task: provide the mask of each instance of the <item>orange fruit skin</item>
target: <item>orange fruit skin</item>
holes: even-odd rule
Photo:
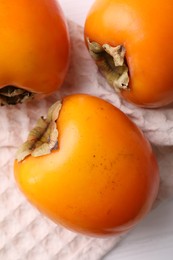
[[[130,102],[143,107],[158,107],[166,105],[173,101],[173,79],[172,75],[173,67],[173,21],[172,17],[173,9],[172,1],[168,0],[164,2],[160,0],[147,1],[125,0],[96,0],[89,13],[87,16],[85,26],[85,38],[88,37],[91,41],[95,41],[100,44],[108,43],[112,46],[123,45],[126,50],[126,60],[129,70],[129,75],[130,81],[129,85],[130,91],[124,90],[121,91],[121,96]]]
[[[64,98],[59,117],[57,121],[57,128],[59,132],[58,143],[58,149],[53,151],[48,155],[37,157],[28,156],[21,163],[15,160],[14,167],[15,178],[20,188],[32,204],[36,206],[39,210],[54,221],[74,231],[94,236],[108,236],[126,231],[131,228],[148,213],[157,195],[159,183],[159,176],[157,163],[150,145],[139,129],[131,121],[126,115],[109,103],[101,99],[87,95],[81,94],[76,94]]]
[[[6,86],[11,85],[36,93],[44,95],[50,94],[60,88],[66,74],[69,62],[69,53],[70,45],[68,32],[65,19],[58,3],[54,0],[8,0],[4,1],[0,1],[0,11],[1,9],[0,21],[0,89]]]

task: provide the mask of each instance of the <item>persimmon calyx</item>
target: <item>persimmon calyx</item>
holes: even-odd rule
[[[95,42],[90,42],[89,38],[87,38],[87,42],[89,51],[91,56],[95,61],[99,69],[110,85],[118,92],[122,91],[120,90],[128,89],[129,85],[129,81],[128,68],[126,64],[125,63],[125,49],[123,45],[119,45],[115,47],[113,47],[108,44],[103,44],[102,47],[99,43]]]
[[[16,157],[17,161],[20,162],[24,160],[27,156],[32,155],[33,157],[37,157],[45,155],[50,154],[52,150],[57,149],[58,145],[58,131],[56,126],[56,122],[59,116],[59,115],[62,105],[60,101],[58,101],[53,105],[51,106],[48,112],[47,118],[42,117],[37,121],[36,125],[31,131],[28,136],[27,141],[21,146],[17,152]]]
[[[27,100],[33,99],[33,98],[35,94],[31,92],[25,90],[14,86],[8,85],[10,86],[6,86],[0,89],[0,106],[7,105],[16,105],[16,104],[25,102]]]

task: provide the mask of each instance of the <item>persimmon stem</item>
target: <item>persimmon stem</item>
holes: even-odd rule
[[[101,46],[99,43],[95,42],[90,42],[89,38],[87,38],[87,42],[89,51],[91,56],[95,61],[99,69],[110,85],[118,92],[122,91],[120,90],[128,89],[129,83],[128,67],[125,63],[125,49],[123,45],[119,45],[115,47],[110,46],[109,44],[105,44]]]
[[[25,90],[14,86],[9,85],[0,89],[0,106],[7,105],[15,105],[19,103],[22,103],[33,98],[35,94],[31,92]]]
[[[56,126],[56,122],[59,116],[60,111],[62,105],[60,101],[59,101],[50,107],[50,108],[48,112],[47,118],[42,117],[37,121],[36,125],[31,131],[28,136],[27,140],[19,149],[16,155],[16,158],[18,162],[20,162],[24,160],[27,156],[31,155],[34,157],[42,156],[45,155],[50,154],[53,149],[57,149],[58,145],[58,131]]]

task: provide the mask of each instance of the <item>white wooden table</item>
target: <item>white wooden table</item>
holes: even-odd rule
[[[134,230],[130,232],[126,238],[111,252],[103,259],[108,260],[173,260],[173,199],[164,203],[158,208],[150,213]],[[70,19],[81,25],[84,25],[85,18],[88,11],[90,7],[94,0],[83,0],[85,1],[77,0],[59,0],[62,7],[66,16]]]

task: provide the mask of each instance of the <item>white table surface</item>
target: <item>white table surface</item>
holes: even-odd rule
[[[164,203],[156,209],[151,212],[144,220],[123,239],[116,248],[111,251],[103,260],[172,260],[173,258],[173,199]],[[59,0],[62,7],[66,16],[70,19],[83,26],[84,24],[85,18],[90,7],[94,0]]]

